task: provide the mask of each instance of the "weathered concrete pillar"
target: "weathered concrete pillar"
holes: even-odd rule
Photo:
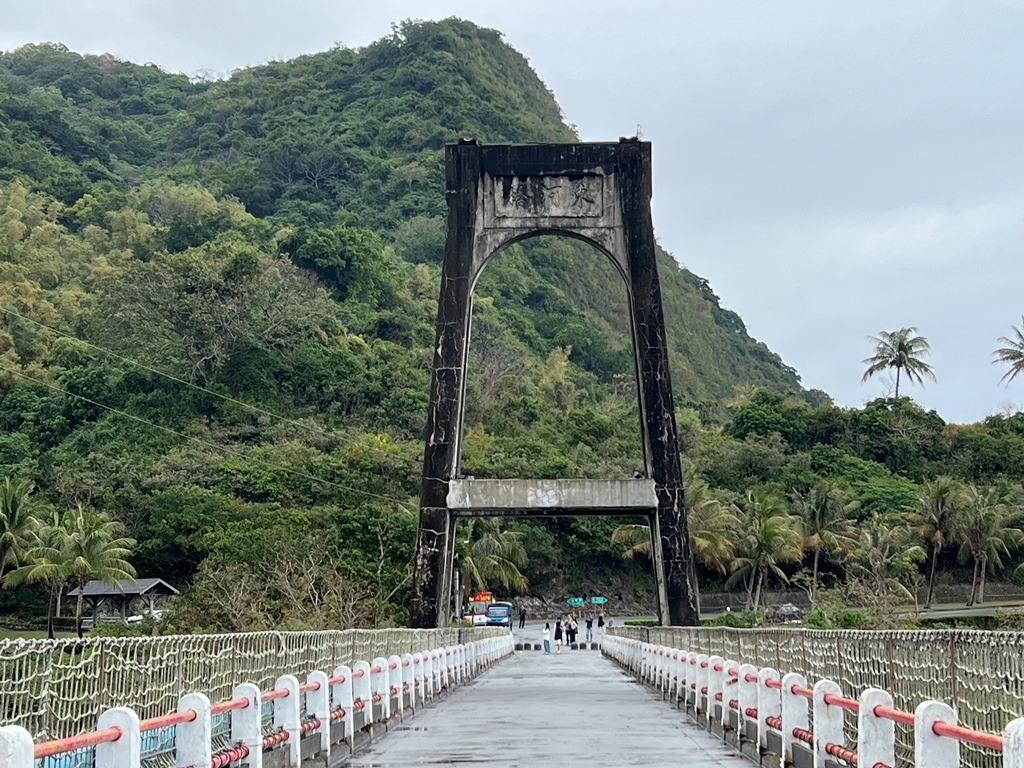
[[[642,434],[646,465],[654,480],[658,501],[656,524],[651,528],[657,538],[652,551],[662,559],[660,572],[655,572],[659,582],[659,617],[663,625],[690,626],[699,623],[694,593],[688,580],[689,543],[686,524],[680,461],[664,319],[663,315],[650,204],[652,191],[650,143],[621,140],[619,147],[619,170],[624,241],[629,268],[631,312],[637,364]],[[667,602],[668,617],[663,614]]]
[[[625,138],[617,143],[545,145],[483,145],[469,140],[445,147],[448,221],[428,415],[410,624],[421,628],[446,626],[450,618],[451,576],[454,553],[454,520],[449,498],[450,483],[459,474],[473,286],[490,258],[509,245],[539,234],[565,234],[590,244],[610,259],[624,279],[629,301],[646,475],[654,482],[657,506],[619,511],[649,516],[661,624],[695,625],[698,619],[693,590],[689,582],[689,556],[682,479],[651,213],[651,144]],[[616,510],[589,504],[551,509],[534,504],[500,511],[463,509],[461,514],[611,514]]]
[[[410,612],[410,626],[417,628],[447,627],[450,617],[451,583],[450,564],[454,556],[453,521],[447,505],[448,483],[457,472],[464,410],[466,368],[472,307],[471,284],[475,245],[476,216],[480,181],[480,146],[475,143],[446,146],[446,194],[449,208],[448,227],[436,328],[436,340],[428,414],[420,504],[419,529],[413,579],[413,595]]]

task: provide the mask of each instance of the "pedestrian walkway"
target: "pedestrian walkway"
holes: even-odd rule
[[[386,735],[348,762],[358,768],[398,768],[423,765],[470,764],[548,768],[565,765],[606,766],[686,766],[690,768],[748,768],[751,764],[722,741],[689,722],[656,693],[636,683],[633,678],[597,651],[563,650],[561,654],[520,651],[468,685],[454,691],[442,704],[418,710],[417,715],[393,726]]]

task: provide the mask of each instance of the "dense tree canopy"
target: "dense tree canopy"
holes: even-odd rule
[[[9,480],[0,556],[9,568],[24,565],[29,533],[19,511],[29,495],[50,529],[79,507],[123,527],[136,571],[189,588],[182,626],[212,629],[401,622],[406,608],[440,266],[445,237],[442,145],[468,135],[489,142],[574,141],[551,93],[498,32],[453,19],[397,25],[392,35],[360,50],[344,48],[238,71],[213,83],[44,43],[0,54],[0,476]],[[701,558],[693,577],[718,588],[730,572],[755,595],[801,568],[803,557],[821,582],[835,582],[855,555],[844,529],[920,508],[921,484],[940,475],[997,489],[1009,518],[1019,508],[1024,467],[1024,415],[993,416],[978,425],[949,425],[898,393],[855,409],[836,408],[821,391],[802,392],[796,372],[756,339],[704,280],[658,250],[681,445],[696,498],[688,502]],[[491,260],[475,289],[463,471],[481,477],[628,477],[641,463],[633,360],[623,280],[604,256],[573,240],[545,235],[510,247]],[[510,522],[499,531],[479,530],[463,553],[465,572],[542,592],[639,583],[645,590],[645,564],[624,564],[611,532],[636,520],[581,518]],[[870,364],[920,377],[922,340],[909,328]],[[983,572],[1009,572],[1020,559],[1012,536],[987,554]],[[880,532],[863,540],[865,556],[916,562],[884,548]],[[936,569],[956,567],[950,548],[928,529]],[[238,582],[260,593],[258,603],[230,588]],[[725,523],[749,520],[746,540]]]

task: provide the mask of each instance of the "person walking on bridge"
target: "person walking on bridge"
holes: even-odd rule
[[[560,654],[562,644],[563,634],[562,620],[558,619],[555,624],[554,635],[556,650],[556,654]]]
[[[592,615],[588,615],[585,621],[586,639],[588,643],[592,642],[593,638],[593,619]]]
[[[550,624],[546,622],[543,631],[543,642],[544,652],[550,654]]]
[[[525,627],[525,623],[527,614],[525,607],[520,607],[519,612],[519,621],[518,628],[522,629]]]

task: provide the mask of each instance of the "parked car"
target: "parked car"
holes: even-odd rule
[[[147,615],[152,617],[154,622],[160,622],[163,617],[163,609],[155,609],[151,612],[147,611],[142,614],[138,614],[127,617],[124,621],[129,624],[141,623]]]
[[[768,615],[776,622],[780,622],[801,621],[804,615],[804,610],[800,607],[792,603],[787,603],[776,606]]]

